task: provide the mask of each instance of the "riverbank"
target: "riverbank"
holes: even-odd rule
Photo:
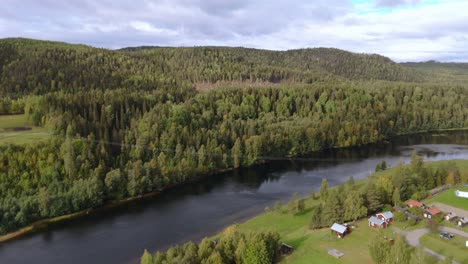
[[[230,168],[222,171],[216,172],[199,176],[181,184],[171,186],[162,191],[158,190],[135,197],[128,198],[118,201],[113,201],[107,202],[102,206],[97,208],[93,208],[70,214],[47,219],[40,220],[33,223],[16,231],[5,234],[0,236],[0,243],[6,242],[22,236],[43,230],[51,225],[59,222],[63,222],[94,214],[108,209],[121,206],[131,202],[134,202],[139,200],[157,196],[174,188],[192,184],[206,178],[224,173],[235,170],[235,168]],[[257,165],[261,163],[265,163],[265,161],[260,161]],[[356,147],[348,147],[349,150]],[[421,134],[419,133],[415,133],[414,135]],[[439,130],[441,132],[447,130]],[[347,149],[346,147],[341,149]]]
[[[285,214],[275,211],[263,213],[238,225],[239,230],[246,232],[253,231],[275,231],[279,233],[283,242],[294,247],[294,250],[292,254],[282,259],[280,263],[305,263],[318,262],[327,264],[330,263],[373,263],[369,253],[368,243],[377,233],[377,229],[368,228],[366,219],[357,222],[356,227],[351,234],[343,239],[336,239],[335,236],[330,236],[330,230],[327,228],[315,230],[309,229],[309,222],[312,217],[310,210],[306,210],[304,214],[296,215],[287,213]],[[461,174],[468,175],[468,160],[452,160],[450,161],[444,161],[428,162],[424,165],[432,168],[445,166],[451,163],[455,163]],[[339,250],[346,254],[339,261],[328,255],[327,251],[331,247]],[[306,208],[310,208],[319,202],[310,197],[306,197]],[[378,176],[390,175],[396,169],[392,168],[384,171],[375,173]],[[356,184],[365,184],[369,179],[366,178],[356,182]]]

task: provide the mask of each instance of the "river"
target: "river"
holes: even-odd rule
[[[0,245],[0,263],[16,264],[31,263],[39,264],[72,263],[119,263],[124,264],[137,262],[145,248],[151,251],[164,249],[171,245],[192,240],[199,241],[202,237],[212,235],[229,225],[246,219],[262,212],[266,205],[271,207],[277,200],[288,201],[296,191],[301,197],[319,188],[322,178],[326,177],[330,186],[336,185],[345,181],[352,175],[355,180],[365,178],[372,172],[378,162],[385,160],[389,166],[394,166],[400,161],[408,162],[414,148],[427,161],[455,159],[468,159],[468,131],[453,131],[434,135],[428,133],[402,136],[393,139],[389,142],[347,149],[331,150],[313,154],[306,157],[311,159],[275,161],[245,169],[240,169],[208,177],[199,182],[177,187],[155,197],[130,203],[117,208],[104,210],[92,215],[57,224],[47,229]]]

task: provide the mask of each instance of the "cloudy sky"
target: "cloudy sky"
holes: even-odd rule
[[[145,45],[172,46],[189,46],[210,45],[239,46],[280,50],[311,47],[334,47],[359,52],[383,54],[397,61],[417,61],[433,59],[443,61],[468,61],[468,0],[259,0],[77,0],[2,0],[0,11],[0,37],[23,37],[89,44],[96,47],[115,48]]]

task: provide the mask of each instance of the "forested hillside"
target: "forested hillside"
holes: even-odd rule
[[[456,83],[465,84],[468,82],[468,63],[443,63],[435,61],[426,61],[428,62],[408,63],[401,64],[406,67],[411,68],[424,75],[429,77],[430,75],[430,80],[433,82]]]
[[[51,140],[28,145],[0,145],[0,233],[4,233],[35,221],[102,205],[106,202],[139,195],[196,179],[200,176],[263,161],[267,157],[283,157],[301,155],[327,148],[355,146],[375,142],[401,133],[466,127],[468,118],[468,87],[458,84],[432,84],[424,82],[402,82],[419,80],[418,74],[381,56],[354,54],[334,49],[311,49],[282,52],[236,48],[201,47],[193,48],[147,48],[113,51],[78,45],[19,39],[0,40],[1,81],[0,86],[0,114],[24,113],[32,124],[47,127],[53,136]],[[221,83],[217,89],[201,92],[194,89],[198,83]],[[256,87],[248,83],[262,83]]]
[[[308,49],[285,51],[274,51],[239,48],[217,47],[169,48],[146,48],[115,51],[55,42],[47,42],[24,39],[2,39],[0,43],[0,96],[16,97],[29,94],[37,95],[55,91],[77,91],[93,89],[106,89],[127,88],[148,90],[161,89],[169,91],[191,87],[198,83],[223,81],[258,82],[290,82],[313,83],[319,81],[336,79],[340,77],[359,80],[369,80],[416,81],[421,79],[419,75],[410,69],[401,66],[382,56],[357,54],[335,49]]]

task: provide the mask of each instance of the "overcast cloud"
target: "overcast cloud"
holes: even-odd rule
[[[281,50],[311,47],[333,47],[358,52],[383,54],[398,61],[418,61],[432,59],[444,61],[468,61],[468,2],[460,0],[311,0],[136,0],[39,0],[2,0],[2,7],[0,11],[0,37],[23,37],[89,44],[96,47],[115,48],[144,45],[171,46],[187,46],[210,45],[239,46]]]

